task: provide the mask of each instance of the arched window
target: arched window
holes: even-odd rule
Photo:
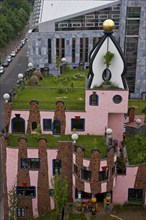
[[[19,116],[21,115],[19,114],[17,115],[16,116],[16,117],[12,119],[12,133],[25,133],[25,120]]]
[[[92,96],[91,94],[90,96],[90,100],[89,101],[90,105],[97,106],[98,106],[98,103],[99,99],[98,101],[99,98],[97,94],[95,93],[97,92],[93,92]]]
[[[37,122],[32,122],[32,131],[36,131],[35,130],[37,127]]]

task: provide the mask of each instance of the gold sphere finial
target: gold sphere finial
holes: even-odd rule
[[[106,31],[112,31],[114,29],[115,25],[114,21],[110,19],[108,19],[104,21],[103,24],[103,29]]]

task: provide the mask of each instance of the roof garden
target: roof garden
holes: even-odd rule
[[[100,154],[102,159],[106,157],[106,147],[104,143],[104,138],[103,136],[89,135],[79,135],[79,137],[76,143],[76,145],[80,145],[84,147],[85,149],[85,156],[86,158],[90,158],[91,156],[91,152],[93,148],[97,148],[100,150]],[[58,148],[58,141],[72,141],[71,136],[72,135],[59,135],[55,136],[51,135],[44,135],[44,134],[41,136],[36,134],[36,135],[25,134],[23,137],[27,138],[28,142],[28,147],[35,148],[39,147],[38,146],[38,138],[43,136],[43,137],[47,139],[48,144],[48,148],[53,149]],[[9,135],[8,140],[8,145],[12,147],[18,147],[18,139],[23,136],[21,135],[17,135],[11,134],[13,135]]]
[[[37,86],[30,86],[29,83],[29,79],[25,80],[25,86],[21,86],[17,84],[14,88],[16,94],[14,98],[13,99],[13,109],[29,109],[29,102],[33,99],[38,100],[39,104],[39,109],[44,110],[55,110],[56,108],[56,101],[60,100],[64,101],[67,110],[72,110],[81,111],[85,110],[85,96],[86,80],[88,72],[88,70],[73,70],[68,68],[64,70],[62,75],[58,76],[55,76],[51,75],[43,77],[43,78],[44,79],[39,81]],[[141,113],[143,108],[146,106],[145,101],[141,100],[129,100],[129,107],[134,105],[135,109],[135,113]],[[104,89],[100,87],[94,89]],[[117,89],[113,87],[112,87],[108,89]]]
[[[140,164],[142,163],[146,163],[146,133],[142,135],[128,136],[126,138],[126,147],[128,158],[129,164],[132,165]]]

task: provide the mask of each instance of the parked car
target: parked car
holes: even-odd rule
[[[16,53],[14,49],[11,53],[11,57],[15,57],[16,55]]]
[[[9,61],[7,59],[3,61],[2,65],[3,67],[7,67],[9,65]]]
[[[12,59],[10,55],[8,56],[7,56],[6,60],[8,60],[9,64],[12,60]]]
[[[0,66],[0,77],[4,72],[4,67],[2,66]]]

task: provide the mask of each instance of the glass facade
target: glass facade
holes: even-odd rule
[[[137,56],[138,42],[139,34],[140,16],[141,8],[139,7],[128,7],[127,10],[126,26],[125,41],[125,56],[127,63],[127,72],[126,77],[129,87],[130,92],[134,92],[135,88],[135,84],[136,68]]]

